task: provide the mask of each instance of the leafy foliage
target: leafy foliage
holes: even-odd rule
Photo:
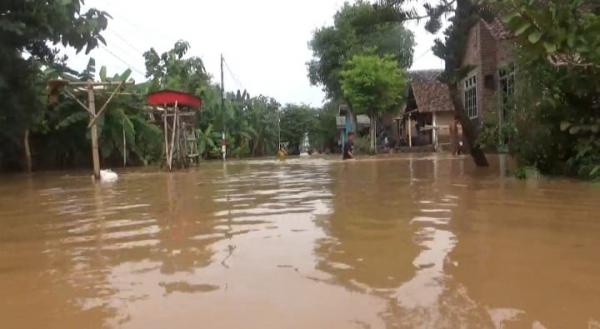
[[[150,91],[154,91],[164,89],[170,89],[183,91],[198,94],[202,92],[207,86],[209,78],[201,58],[197,57],[184,58],[190,48],[189,43],[181,40],[176,42],[172,49],[160,55],[152,48],[143,54],[147,72],[146,76],[151,79]]]
[[[83,1],[79,0],[49,1],[20,1],[11,0],[0,2],[0,39],[2,43],[0,50],[0,94],[3,104],[0,108],[0,146],[0,167],[21,167],[23,146],[22,137],[26,129],[36,130],[36,122],[45,108],[43,93],[45,89],[43,66],[49,67],[62,66],[63,58],[58,58],[59,53],[55,46],[59,44],[66,47],[73,47],[78,51],[84,50],[88,52],[105,41],[101,34],[108,24],[109,14],[93,8],[84,12],[81,8]]]
[[[336,100],[342,97],[340,78],[340,73],[345,63],[356,54],[372,53],[382,56],[387,55],[393,57],[401,67],[406,68],[412,64],[414,38],[412,33],[403,27],[401,23],[390,21],[380,15],[373,5],[366,1],[358,1],[353,4],[345,3],[343,7],[335,14],[333,26],[323,27],[317,30],[309,44],[314,58],[307,64],[311,83],[315,85],[322,85],[330,99]]]
[[[539,1],[528,1],[516,0],[507,2],[488,0],[488,3],[497,8],[500,12],[505,14],[503,20],[530,54],[549,61],[553,66],[589,67],[600,71],[600,39],[598,35],[600,31],[600,6],[594,0],[555,0],[545,1],[541,6]]]
[[[349,102],[356,113],[363,113],[372,115],[393,109],[401,104],[403,98],[403,94],[407,84],[407,77],[405,71],[401,70],[396,62],[391,57],[387,56],[382,58],[375,55],[357,55],[348,61],[344,70],[340,73],[341,77],[342,89],[343,94]]]
[[[407,76],[405,71],[401,70],[395,60],[391,56],[381,57],[374,55],[355,55],[352,59],[348,61],[344,70],[340,73],[341,77],[341,84],[343,95],[348,102],[355,113],[363,113],[368,114],[371,119],[371,150],[375,150],[376,134],[376,127],[375,123],[381,113],[396,109],[401,105],[407,84]]]
[[[567,174],[589,179],[600,179],[600,46],[598,38],[600,19],[600,7],[592,1],[578,0],[561,1],[557,0],[545,1],[544,6],[537,6],[535,1],[515,0],[509,2],[487,1],[505,15],[505,21],[516,36],[519,44],[518,53],[518,86],[515,97],[516,103],[508,125],[515,127],[515,135],[509,148],[523,166],[533,166],[546,174]]]
[[[317,125],[317,110],[306,105],[296,105],[288,104],[283,109],[281,113],[281,135],[282,141],[288,144],[289,153],[296,154],[300,153],[300,146],[306,134],[310,135],[314,133],[314,130]]]

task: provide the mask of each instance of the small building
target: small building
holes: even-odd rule
[[[403,116],[397,118],[397,128],[406,145],[415,146],[446,144],[450,142],[450,126],[453,122],[454,118],[454,109],[451,102],[449,91],[447,85],[439,80],[442,70],[418,70],[409,72],[410,80],[407,101],[404,111]]]

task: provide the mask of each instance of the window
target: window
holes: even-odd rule
[[[499,77],[499,96],[500,104],[502,111],[502,117],[506,119],[509,114],[510,109],[514,106],[513,102],[513,98],[515,90],[515,71],[513,65],[510,65],[503,68],[499,69],[498,73]]]
[[[477,91],[477,79],[475,74],[464,81],[464,103],[465,111],[469,117],[469,118],[473,119],[478,117]]]

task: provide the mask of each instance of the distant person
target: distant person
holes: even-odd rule
[[[278,158],[280,161],[284,161],[286,158],[288,154],[284,147],[280,146],[279,150],[277,154]]]
[[[456,155],[460,155],[462,152],[462,145],[461,138],[459,128],[460,122],[458,116],[455,116],[453,123],[450,126],[450,132],[451,142],[452,154],[456,156]]]
[[[351,132],[349,133],[348,134],[348,141],[345,143],[343,151],[343,160],[355,159],[354,158],[354,154],[353,156],[354,148],[354,137],[355,133]]]

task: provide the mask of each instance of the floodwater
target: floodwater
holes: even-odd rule
[[[469,160],[438,156],[409,157],[345,162],[320,159],[279,161],[257,161],[203,164],[200,168],[172,174],[134,170],[123,173],[115,184],[92,184],[87,172],[0,176],[0,328],[449,328],[571,328],[600,329],[600,186],[562,179],[519,181],[503,174],[507,164],[496,157],[490,169],[476,169]]]

